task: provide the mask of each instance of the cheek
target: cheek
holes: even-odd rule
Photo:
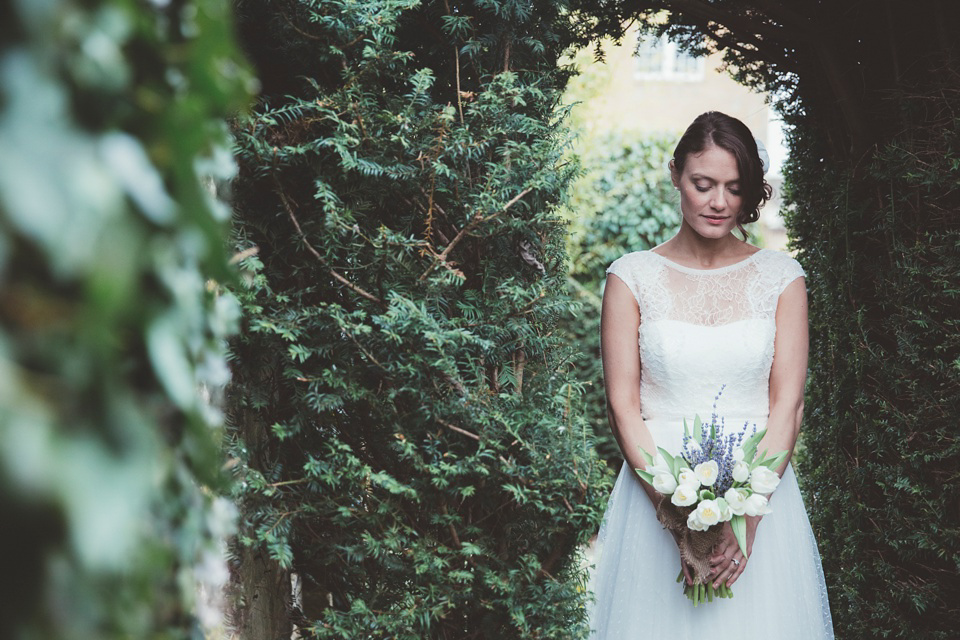
[[[707,199],[707,194],[700,192],[693,187],[687,187],[685,188],[681,188],[681,202],[688,205],[688,206],[697,207],[701,206]]]
[[[743,197],[737,197],[730,200],[730,205],[733,209],[739,212],[742,211],[743,203]]]

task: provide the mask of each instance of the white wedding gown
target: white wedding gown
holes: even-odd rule
[[[819,554],[791,465],[769,501],[773,512],[761,520],[747,567],[733,587],[734,599],[718,599],[695,608],[675,581],[680,568],[678,549],[671,535],[662,528],[636,474],[625,463],[616,481],[598,537],[591,588],[596,598],[590,610],[591,640],[682,640],[708,637],[744,640],[820,640],[834,635]],[[775,315],[779,295],[790,282],[804,275],[799,263],[784,253],[762,249],[741,262],[708,271],[682,266],[648,250],[629,253],[614,261],[607,270],[628,284],[640,308],[641,405],[643,418],[657,445],[675,454],[681,448],[684,416],[691,423],[695,414],[708,421],[720,386],[726,384],[716,409],[729,431],[742,429],[745,422],[763,429],[769,412],[769,376],[774,353]]]

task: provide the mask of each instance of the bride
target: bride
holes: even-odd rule
[[[674,538],[656,519],[656,505],[662,497],[633,471],[646,468],[638,448],[655,453],[657,445],[676,455],[682,446],[683,418],[722,416],[727,430],[768,429],[757,450],[793,452],[801,424],[808,351],[807,304],[804,274],[798,262],[784,253],[752,246],[732,233],[755,219],[770,194],[758,148],[748,128],[739,120],[714,111],[699,116],[684,133],[669,164],[672,180],[680,195],[682,223],[676,236],[651,250],[630,252],[610,264],[602,305],[601,348],[609,420],[625,460],[609,502],[598,539],[595,573],[591,582],[595,600],[590,612],[591,638],[681,640],[709,635],[742,639],[817,640],[833,637],[832,624],[818,551],[788,457],[776,471],[783,478],[770,499],[770,515],[747,518],[747,557],[742,554],[728,522],[711,557],[712,584],[732,586],[735,596],[694,608],[675,579],[680,569],[690,584],[690,568],[682,564]]]

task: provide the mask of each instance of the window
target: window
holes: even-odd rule
[[[702,80],[704,76],[705,63],[704,58],[693,56],[679,49],[675,43],[671,42],[664,35],[659,37],[651,36],[641,36],[635,53],[636,67],[635,77],[642,80],[655,80],[681,82]]]

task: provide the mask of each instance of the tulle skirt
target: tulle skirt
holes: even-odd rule
[[[679,553],[671,535],[657,521],[655,511],[641,485],[643,481],[624,464],[611,495],[595,549],[595,569],[590,582],[595,598],[590,610],[591,640],[690,640],[708,637],[747,640],[818,640],[835,638],[819,554],[792,467],[788,466],[769,504],[773,512],[760,521],[748,566],[733,586],[733,599],[715,599],[696,608],[683,593],[683,587],[675,581],[680,568]]]

